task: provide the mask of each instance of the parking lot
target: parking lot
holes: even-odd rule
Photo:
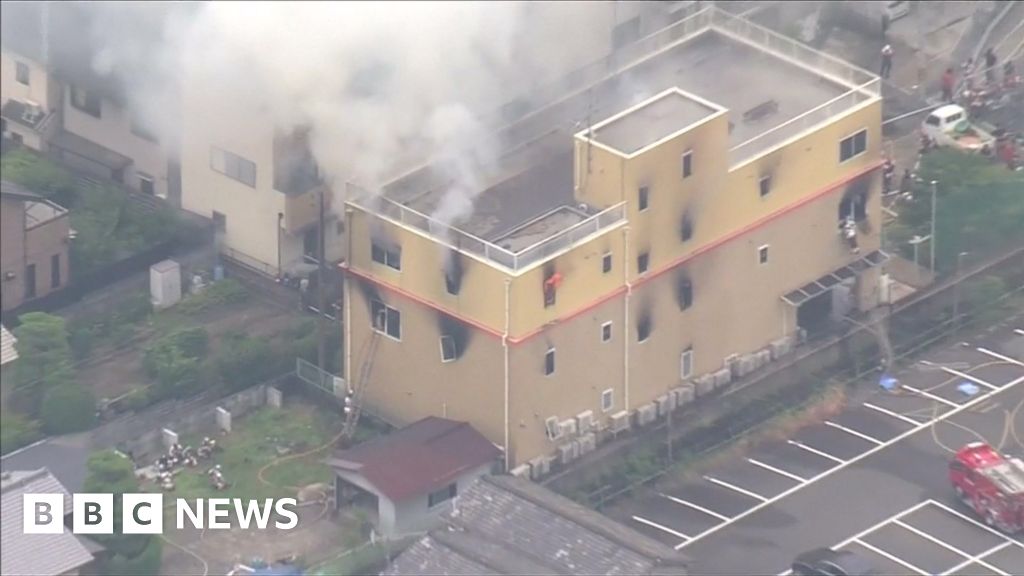
[[[694,559],[693,573],[710,574],[780,573],[802,551],[822,546],[876,548],[883,573],[943,573],[955,566],[957,573],[1022,573],[1021,567],[1008,572],[1003,557],[1013,566],[1024,566],[1022,547],[997,541],[989,548],[978,548],[977,536],[953,536],[954,529],[941,527],[974,514],[954,499],[944,471],[950,454],[967,442],[983,440],[1007,453],[1024,454],[1024,328],[1019,321],[998,326],[963,343],[925,355],[919,362],[895,375],[901,384],[899,391],[887,391],[876,385],[855,395],[844,410],[827,421],[804,428],[787,440],[758,445],[741,459],[713,468],[696,482],[662,482],[659,487],[611,510],[610,514],[650,536],[685,552]],[[904,550],[908,536],[923,539],[940,550],[924,561]],[[908,530],[932,515],[936,517],[928,532],[935,540]],[[974,561],[975,556],[990,552],[990,560]],[[953,565],[938,565],[946,555]]]

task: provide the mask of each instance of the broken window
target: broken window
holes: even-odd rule
[[[862,178],[853,182],[851,186],[845,192],[840,202],[838,216],[841,224],[851,218],[855,221],[859,222],[867,218],[868,182],[867,178]]]
[[[614,404],[614,394],[613,389],[607,389],[602,392],[601,397],[601,407],[603,412],[608,412],[613,408]]]
[[[686,310],[692,306],[693,296],[693,291],[692,282],[685,278],[681,283],[679,288],[680,292],[679,297],[681,310]]]
[[[693,373],[693,352],[692,347],[689,347],[681,353],[680,362],[680,373],[681,379],[685,380],[691,378]]]
[[[692,174],[692,151],[686,151],[682,156],[682,176],[684,179],[690,177]]]
[[[644,342],[650,337],[651,331],[651,321],[649,317],[641,317],[637,325],[637,336],[638,342]]]
[[[690,240],[692,238],[693,230],[692,220],[688,212],[683,215],[680,227],[680,235],[683,242]]]
[[[649,253],[645,252],[638,255],[638,273],[643,274],[647,272],[649,265]]]
[[[401,247],[388,248],[374,241],[371,241],[371,257],[373,261],[387,266],[396,270],[401,270]]]
[[[607,322],[601,325],[601,338],[602,342],[607,342],[611,340],[612,336],[612,322]]]
[[[444,270],[446,290],[449,295],[458,295],[460,290],[463,273],[461,257],[455,251],[451,251],[446,261],[446,265]]]
[[[555,348],[549,348],[545,354],[545,358],[544,369],[545,375],[552,375],[555,371]]]
[[[457,353],[455,341],[452,336],[442,335],[440,339],[440,343],[442,362],[449,362],[454,361],[457,357]]]
[[[759,191],[762,198],[768,195],[771,191],[771,181],[772,179],[770,175],[760,177],[759,184]]]
[[[603,273],[609,273],[612,269],[612,255],[610,252],[604,254],[602,258],[602,269]]]
[[[641,186],[638,191],[638,207],[639,211],[643,211],[647,209],[649,204],[649,186]]]
[[[840,145],[840,162],[844,162],[865,152],[867,143],[867,130],[863,129],[848,137],[841,140]]]
[[[371,318],[372,326],[376,331],[384,333],[393,338],[401,340],[401,317],[400,312],[396,309],[386,305],[379,301],[375,300],[371,302]]]
[[[102,112],[102,104],[100,96],[93,92],[84,89],[77,86],[71,85],[69,89],[71,94],[70,103],[76,109],[97,118],[101,118]]]
[[[562,281],[562,275],[549,269],[549,271],[543,285],[544,301],[544,306],[549,307],[554,305],[556,301],[556,293]]]
[[[768,263],[769,253],[769,245],[763,245],[758,248],[758,262],[763,265]]]

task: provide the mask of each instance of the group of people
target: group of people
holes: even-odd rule
[[[211,457],[217,448],[216,440],[209,437],[204,437],[199,449],[194,449],[190,446],[183,446],[176,442],[171,446],[166,454],[157,459],[155,466],[158,474],[158,482],[163,490],[168,491],[174,490],[173,476],[180,467],[196,467],[200,461]],[[218,489],[223,489],[227,485],[220,471],[220,466],[216,465],[208,471],[213,486]]]
[[[997,89],[999,85],[997,76],[998,64],[998,58],[993,49],[989,47],[984,56],[984,75],[986,85]],[[949,67],[943,74],[941,84],[943,102],[953,102],[956,85],[956,76],[953,67]],[[1013,59],[1007,59],[1002,65],[1003,77],[1003,88],[1012,88],[1021,83],[1017,73]],[[961,65],[961,71],[967,90],[973,92],[975,91],[975,84],[976,72],[974,58],[970,58]]]

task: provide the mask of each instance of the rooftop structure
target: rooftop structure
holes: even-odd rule
[[[569,81],[530,95],[533,110],[511,126],[498,130],[504,152],[495,181],[476,197],[472,216],[449,227],[430,218],[451,185],[426,166],[413,171],[385,186],[382,198],[371,211],[434,236],[437,240],[517,272],[599,231],[604,231],[625,221],[622,205],[600,212],[573,202],[573,138],[593,132],[592,143],[629,155],[716,114],[729,115],[729,161],[734,169],[864,103],[880,98],[878,78],[867,72],[711,6],[570,75]],[[519,239],[508,234],[550,214],[560,214],[556,222],[533,227]]]
[[[446,518],[447,528],[435,530],[405,551],[384,570],[384,575],[441,574],[663,574],[685,575],[686,556],[530,482],[506,476],[482,478],[458,498],[455,510]]]

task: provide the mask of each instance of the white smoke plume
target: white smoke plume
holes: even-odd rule
[[[282,133],[309,126],[309,143],[321,172],[340,194],[348,181],[375,192],[417,160],[440,156],[440,168],[454,184],[433,215],[447,225],[471,213],[473,201],[495,166],[501,143],[494,141],[495,126],[483,126],[478,118],[492,113],[509,100],[603,55],[599,48],[610,38],[611,3],[599,2],[217,2],[183,5],[153,2],[104,5],[103,17],[96,19],[93,36],[102,47],[92,65],[99,71],[121,72],[129,89],[131,103],[155,128],[172,132],[177,120],[166,101],[180,93],[189,101],[184,109],[203,118],[189,120],[229,133],[238,122],[257,122]],[[131,33],[141,12],[153,17],[160,6],[173,12],[156,38],[139,38]],[[137,43],[146,40],[160,44],[156,53],[137,49]],[[151,59],[148,70],[141,58]]]

